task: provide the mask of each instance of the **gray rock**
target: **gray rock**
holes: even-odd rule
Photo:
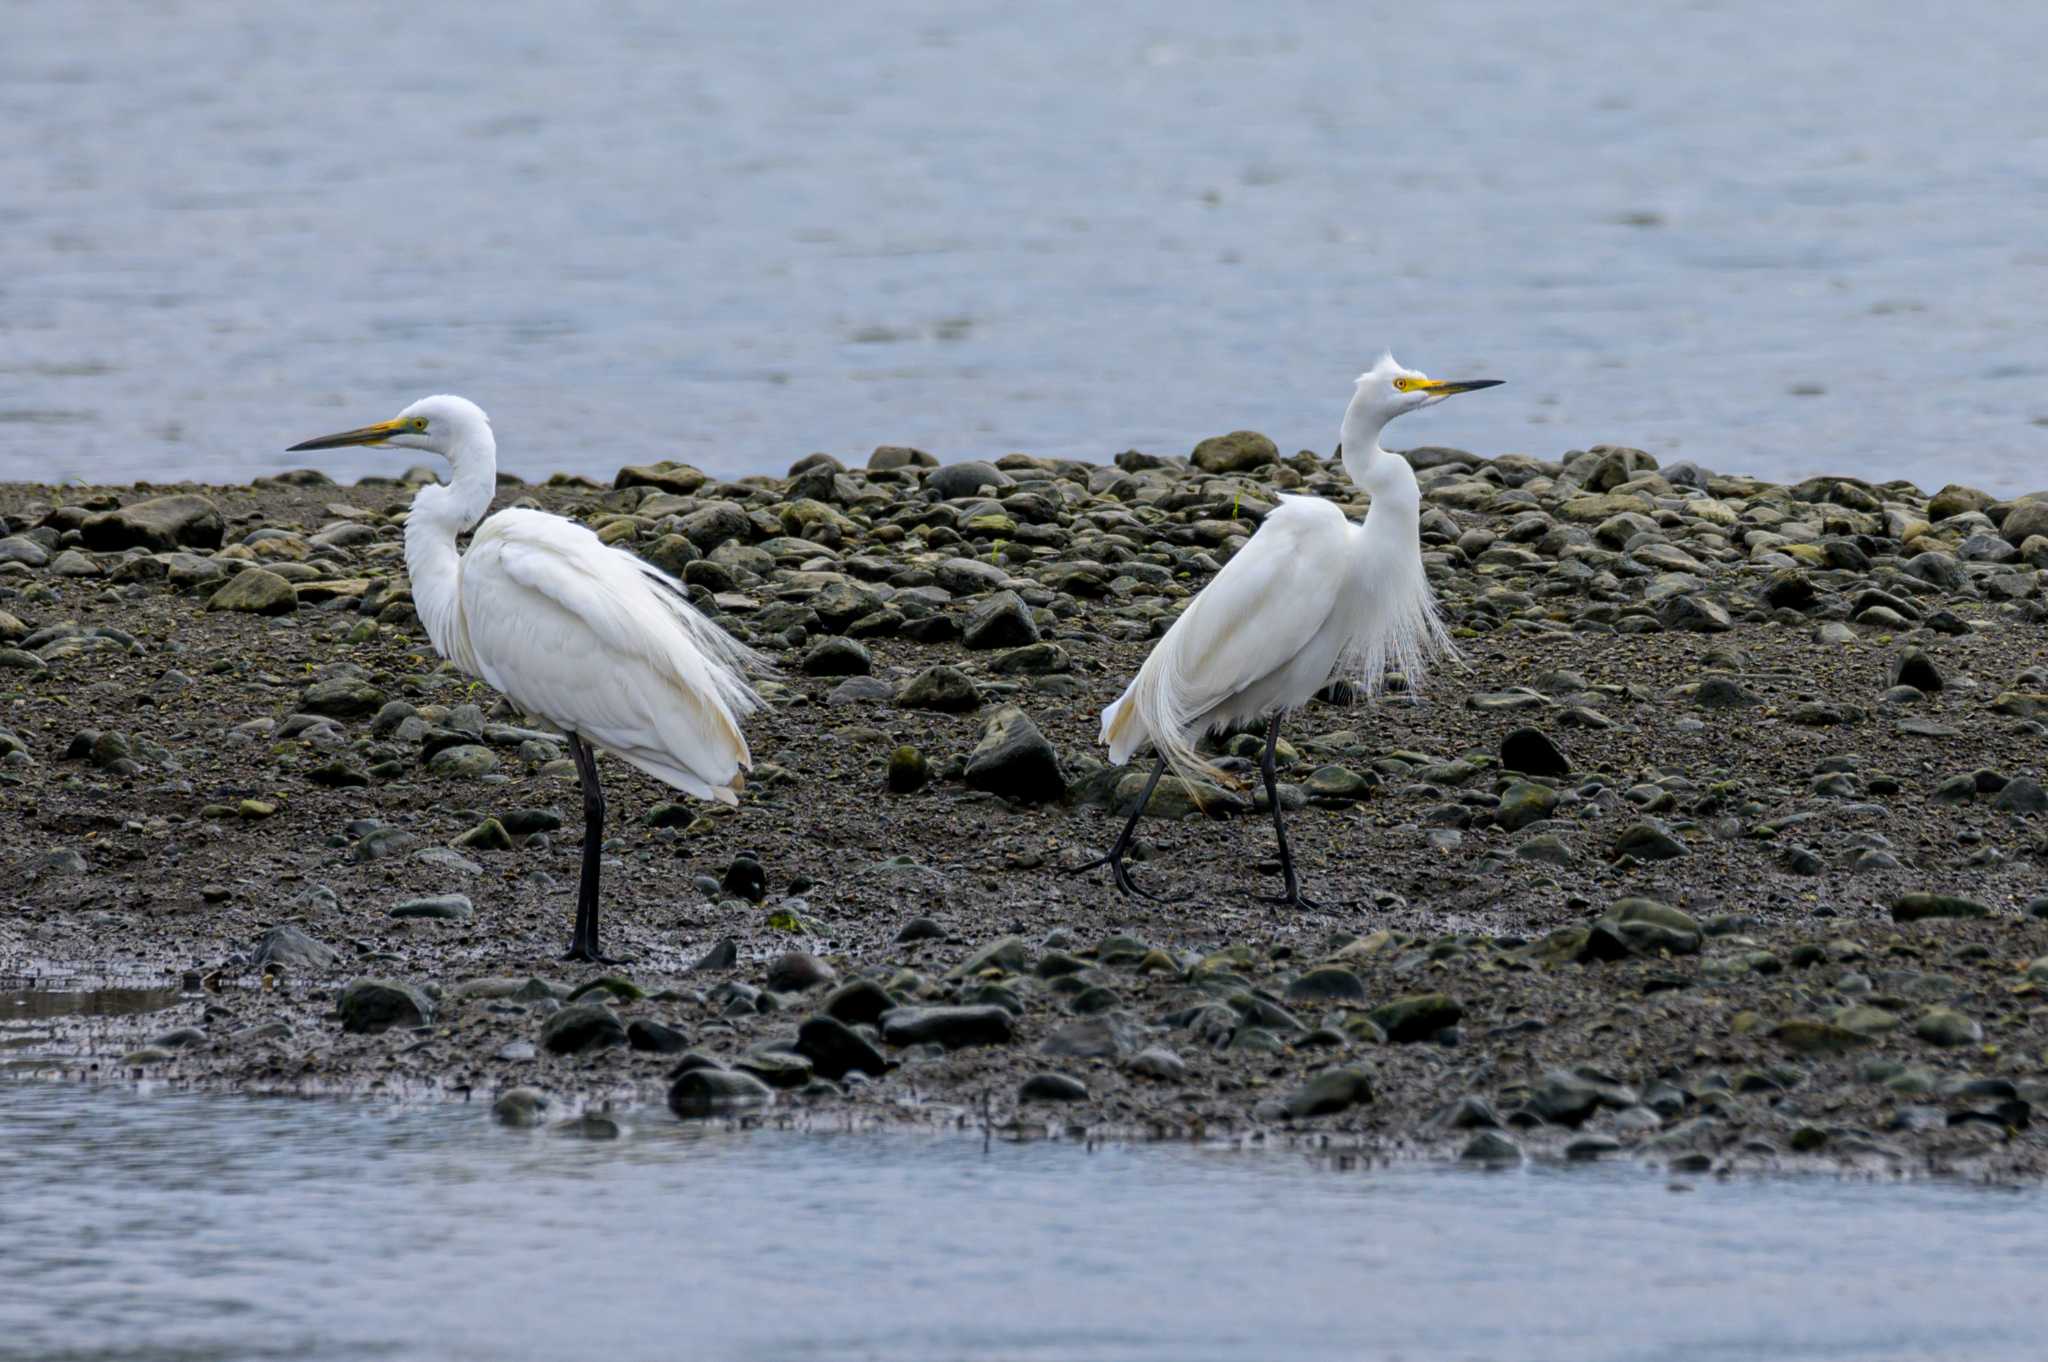
[[[569,1055],[626,1045],[628,1040],[625,1028],[611,1009],[600,1003],[575,1003],[563,1007],[548,1017],[541,1030],[539,1039],[541,1047],[553,1055]]]
[[[433,774],[446,778],[472,778],[495,770],[499,763],[498,756],[487,747],[474,744],[458,744],[437,750],[427,761],[427,769]]]
[[[715,1068],[691,1068],[675,1080],[669,1089],[668,1104],[673,1114],[684,1119],[698,1119],[761,1106],[772,1100],[772,1090],[758,1078],[750,1074]]]
[[[453,921],[466,920],[473,916],[474,910],[471,900],[465,895],[453,893],[405,900],[392,907],[389,915],[395,919],[420,919]]]
[[[79,526],[83,543],[90,549],[105,551],[139,547],[165,551],[183,547],[218,549],[223,541],[226,525],[219,511],[209,499],[195,494],[181,494],[137,502],[121,508],[88,516]]]
[[[1553,739],[1541,729],[1523,725],[1512,730],[1502,738],[1500,752],[1501,767],[1505,770],[1546,777],[1560,777],[1570,773],[1571,764]]]
[[[1285,997],[1291,1003],[1314,1003],[1329,1002],[1342,1003],[1363,1002],[1367,996],[1364,983],[1357,973],[1341,966],[1326,965],[1313,968],[1303,973],[1288,985]]]
[[[1013,648],[1039,642],[1039,630],[1030,610],[1014,591],[1003,590],[977,605],[966,621],[962,637],[965,646],[974,651]]]
[[[1390,1042],[1401,1043],[1425,1040],[1458,1022],[1465,1014],[1462,1005],[1443,993],[1428,993],[1398,998],[1368,1012],[1368,1018],[1385,1032]]]
[[[1650,861],[1673,859],[1690,855],[1689,848],[1666,828],[1654,820],[1644,820],[1632,824],[1621,833],[1615,842],[1615,853]]]
[[[325,970],[337,967],[342,959],[340,952],[313,938],[296,925],[285,924],[268,929],[259,937],[253,955],[254,962],[259,968],[273,963],[293,968],[309,970]]]
[[[1633,1090],[1596,1071],[1582,1068],[1575,1070],[1554,1070],[1546,1073],[1529,1100],[1528,1109],[1547,1123],[1577,1127],[1601,1107],[1619,1110],[1638,1105],[1638,1098]]]
[[[1460,1161],[1492,1166],[1519,1165],[1523,1159],[1522,1151],[1512,1139],[1497,1131],[1485,1130],[1472,1137],[1460,1152]]]
[[[883,1037],[889,1044],[899,1046],[936,1043],[947,1049],[1009,1043],[1013,1037],[1015,1024],[1011,1013],[999,1005],[962,1006],[900,1007],[885,1013],[880,1020]]]
[[[1940,1047],[1953,1047],[1981,1043],[1984,1031],[1978,1022],[1955,1009],[1937,1006],[1926,1011],[1915,1021],[1914,1032],[1921,1041]]]
[[[1968,918],[1982,918],[1990,916],[1990,908],[1979,901],[1959,895],[1930,892],[1915,892],[1902,895],[1893,902],[1891,912],[1893,921],[1903,923],[1935,919]]]
[[[1260,433],[1249,431],[1237,431],[1229,434],[1207,438],[1198,443],[1192,454],[1192,461],[1198,468],[1211,473],[1230,473],[1245,472],[1279,462],[1278,449],[1272,440]]]
[[[335,1002],[345,1032],[373,1035],[395,1026],[411,1028],[428,1024],[434,1016],[434,1006],[426,994],[413,985],[388,979],[360,978],[346,986]]]
[[[964,771],[964,780],[971,787],[1024,803],[1043,803],[1057,800],[1065,796],[1067,785],[1055,750],[1036,723],[1017,706],[1004,706],[986,720]]]
[[[548,1095],[537,1089],[523,1086],[509,1089],[499,1094],[492,1106],[493,1119],[502,1125],[514,1128],[532,1128],[544,1124],[552,1111],[553,1104]]]
[[[1142,1076],[1169,1082],[1182,1082],[1188,1074],[1186,1063],[1171,1049],[1154,1046],[1141,1051],[1130,1060],[1126,1067],[1128,1072]]]
[[[878,1077],[888,1071],[889,1063],[869,1041],[839,1019],[828,1015],[811,1017],[800,1026],[795,1050],[810,1060],[816,1073],[825,1078],[837,1080],[852,1071]]]
[[[1028,1077],[1019,1085],[1018,1098],[1020,1102],[1048,1101],[1053,1102],[1086,1101],[1089,1095],[1086,1085],[1074,1077],[1056,1073],[1038,1073]]]
[[[886,783],[889,790],[895,793],[911,793],[923,788],[930,780],[929,764],[919,749],[908,744],[897,747],[891,754],[887,768]]]
[[[2020,777],[2008,781],[1992,800],[1993,809],[2023,816],[2030,816],[2048,811],[2048,793],[2038,781],[2028,777]]]
[[[801,660],[800,667],[804,674],[816,676],[866,676],[872,671],[872,658],[868,649],[858,641],[841,636],[831,635],[820,639],[810,647]]]
[[[899,706],[957,713],[970,712],[980,707],[980,694],[972,679],[954,666],[938,665],[926,669],[912,678],[896,696],[896,702]]]
[[[769,988],[778,992],[797,993],[832,982],[837,978],[836,971],[828,964],[808,952],[787,952],[771,961],[766,972],[766,983]]]
[[[854,979],[834,990],[826,998],[822,1007],[825,1014],[848,1025],[871,1025],[877,1023],[884,1013],[898,1005],[882,986],[870,979]]]
[[[337,677],[313,683],[301,696],[298,706],[300,712],[344,719],[364,718],[376,714],[386,701],[383,692],[366,682],[351,677]]]
[[[1016,486],[1014,479],[986,461],[969,460],[938,467],[925,478],[924,487],[946,500],[970,496],[989,488],[1004,492]]]
[[[1757,697],[1748,691],[1738,681],[1728,677],[1710,677],[1698,684],[1693,699],[1695,706],[1710,709],[1729,709],[1753,707],[1760,703]]]
[[[1913,648],[1905,651],[1893,661],[1890,671],[1890,684],[1910,686],[1921,692],[1930,694],[1942,691],[1945,679],[1930,656],[1920,649]]]
[[[210,611],[220,610],[269,615],[291,614],[297,607],[297,591],[289,581],[275,573],[262,568],[249,568],[237,574],[209,598],[206,608]]]
[[[1284,1102],[1284,1111],[1289,1118],[1298,1120],[1339,1113],[1373,1100],[1374,1094],[1370,1079],[1360,1070],[1349,1068],[1333,1068],[1316,1075],[1292,1093]]]
[[[21,563],[33,568],[39,568],[48,564],[50,557],[48,550],[35,540],[22,536],[10,536],[0,539],[0,563]]]
[[[1710,599],[1690,594],[1672,597],[1659,612],[1658,618],[1666,628],[1694,632],[1724,632],[1732,628],[1732,621],[1726,609]]]
[[[636,1018],[626,1025],[626,1038],[628,1046],[635,1051],[660,1054],[677,1054],[687,1050],[691,1041],[687,1032],[650,1019]]]
[[[1558,794],[1546,786],[1529,781],[1514,781],[1499,796],[1500,801],[1495,811],[1496,822],[1507,831],[1516,831],[1532,823],[1549,817],[1558,803]]]

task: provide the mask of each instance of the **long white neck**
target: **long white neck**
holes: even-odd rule
[[[479,523],[488,509],[496,488],[495,442],[487,423],[455,432],[447,454],[452,470],[448,484],[423,487],[416,495],[405,527],[405,557],[416,610],[438,653],[473,671],[460,605],[460,560],[457,550],[457,537]]]
[[[1398,539],[1404,545],[1419,545],[1420,488],[1407,460],[1380,447],[1379,438],[1386,422],[1360,395],[1348,406],[1342,428],[1342,462],[1353,483],[1372,498],[1365,522],[1369,530],[1384,523],[1390,528],[1378,530],[1373,542],[1386,542],[1384,537],[1394,535],[1397,529],[1406,530]]]

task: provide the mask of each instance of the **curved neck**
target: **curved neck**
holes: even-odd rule
[[[460,620],[460,560],[456,547],[457,537],[477,524],[487,512],[496,488],[495,443],[488,426],[458,433],[446,454],[452,467],[449,483],[424,486],[415,496],[404,530],[405,558],[416,610],[438,653],[468,668],[466,635]]]
[[[1347,409],[1342,428],[1342,462],[1353,484],[1373,498],[1367,519],[1382,515],[1383,504],[1389,511],[1402,511],[1411,519],[1419,517],[1420,489],[1408,460],[1382,449],[1378,441],[1386,421],[1362,399],[1362,395],[1355,398]]]

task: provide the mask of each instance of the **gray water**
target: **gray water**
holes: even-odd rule
[[[1727,470],[1790,476],[1823,469],[2016,491],[2048,486],[2048,80],[2048,6],[1884,0],[1359,4],[1357,0],[834,4],[279,3],[275,0],[0,4],[0,477],[240,478],[297,465],[279,451],[295,439],[381,417],[428,390],[459,390],[493,412],[510,469],[610,474],[621,462],[672,455],[726,474],[780,470],[813,448],[859,459],[877,442],[915,443],[950,459],[1020,450],[1101,460],[1128,446],[1175,453],[1223,429],[1262,428],[1287,448],[1331,448],[1349,380],[1385,347],[1435,375],[1505,377],[1512,385],[1405,423],[1403,440],[1546,455],[1610,439]],[[327,455],[337,476],[397,471],[401,454]]]
[[[1920,1184],[1876,1188],[1824,1179],[1679,1182],[1633,1166],[1491,1174],[1357,1168],[1327,1157],[1185,1148],[992,1143],[961,1136],[695,1132],[652,1112],[613,1142],[497,1129],[477,1106],[424,1108],[0,1083],[0,1358],[56,1362],[341,1359],[874,1359],[878,1362],[1411,1359],[1426,1362],[1846,1362],[2039,1359],[2048,1319],[2040,1284],[2043,1194]]]

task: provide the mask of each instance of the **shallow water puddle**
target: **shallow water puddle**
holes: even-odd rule
[[[68,1017],[124,1017],[159,1011],[175,1005],[183,995],[179,989],[154,982],[126,985],[67,989],[44,986],[0,989],[0,1028],[12,1023]],[[0,984],[14,984],[13,980],[0,980]]]

